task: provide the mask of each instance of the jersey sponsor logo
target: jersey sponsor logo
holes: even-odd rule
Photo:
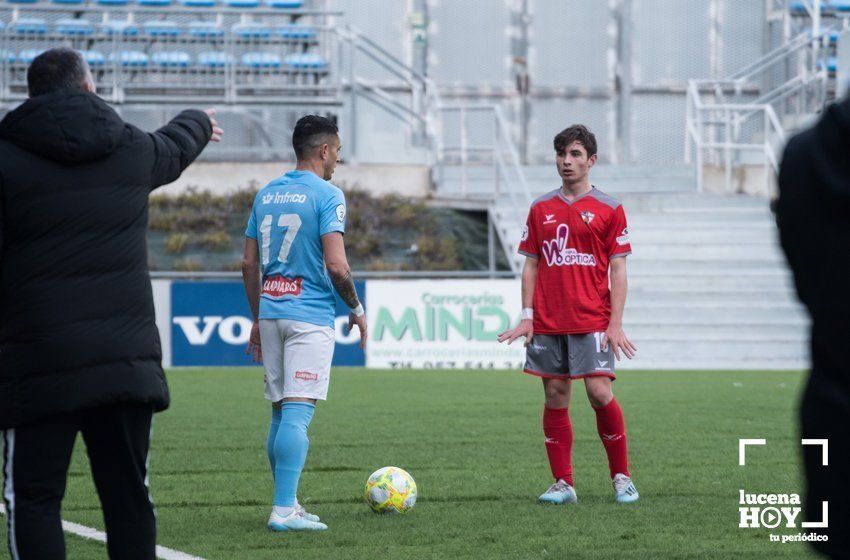
[[[521,230],[521,234],[520,238],[521,242],[523,242],[527,240],[529,235],[528,225],[523,225]]]
[[[308,381],[314,381],[318,380],[318,374],[306,371],[296,371],[295,376],[296,379],[300,379]]]
[[[590,224],[593,220],[595,218],[595,214],[589,211],[585,211],[581,212],[581,217],[583,221],[587,224]]]
[[[621,235],[616,238],[617,243],[621,246],[625,245],[629,243],[629,234],[628,227],[627,227],[622,230]]]
[[[555,214],[546,214],[545,216],[546,220],[542,223],[545,225],[552,224],[550,223],[554,223],[558,220],[554,220]]]
[[[345,207],[343,204],[339,204],[336,208],[336,213],[337,219],[339,223],[344,223],[345,219],[346,211]]]
[[[281,298],[288,295],[299,297],[302,290],[302,278],[298,278],[292,279],[284,277],[280,275],[266,277],[263,283],[262,294],[274,298]]]
[[[555,238],[554,239],[543,242],[543,254],[549,266],[596,266],[597,263],[594,254],[580,253],[574,249],[566,247],[569,235],[569,227],[565,224],[560,224],[557,229]]]
[[[296,203],[301,204],[307,201],[307,194],[291,193],[287,191],[286,193],[269,193],[262,196],[262,204],[271,204]]]

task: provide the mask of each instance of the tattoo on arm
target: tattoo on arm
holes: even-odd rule
[[[332,278],[332,282],[341,299],[350,309],[354,309],[359,305],[359,301],[353,279],[350,272],[346,272],[342,277],[334,276]]]

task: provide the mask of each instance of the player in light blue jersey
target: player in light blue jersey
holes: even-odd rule
[[[242,268],[246,291],[255,321],[247,350],[265,369],[265,398],[272,402],[272,416],[267,443],[267,451],[274,478],[274,505],[267,527],[274,531],[321,530],[328,529],[315,515],[307,513],[297,502],[296,492],[309,445],[306,431],[313,416],[316,400],[326,400],[334,345],[335,289],[350,309],[348,329],[358,326],[363,347],[367,337],[366,316],[356,292],[344,248],[346,205],[342,191],[328,182],[339,162],[340,142],[337,126],[327,118],[308,115],[299,120],[293,133],[293,146],[297,159],[296,168],[271,182],[257,193],[248,222]]]

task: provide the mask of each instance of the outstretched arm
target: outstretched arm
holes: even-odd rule
[[[250,354],[257,363],[262,363],[262,350],[260,341],[258,316],[259,312],[259,302],[261,290],[261,276],[259,260],[259,252],[257,240],[250,237],[246,237],[242,263],[242,275],[246,293],[253,318],[253,324],[248,344],[245,352]]]
[[[522,318],[519,324],[516,328],[507,330],[499,335],[498,341],[511,343],[518,338],[525,336],[524,344],[527,345],[531,343],[533,335],[533,303],[539,260],[536,258],[527,256],[523,267],[521,284],[522,296]]]
[[[338,294],[351,311],[349,315],[349,331],[355,324],[359,328],[361,339],[361,347],[365,347],[367,336],[367,326],[365,313],[358,297],[347,259],[342,234],[338,232],[331,232],[322,236],[322,241],[325,264],[332,282]]]
[[[150,135],[154,145],[154,162],[152,176],[152,189],[176,180],[181,174],[201,153],[209,141],[219,142],[223,133],[215,118],[215,110],[209,109],[204,111],[194,110],[184,110],[167,124]]]
[[[622,328],[622,320],[627,291],[626,257],[615,257],[610,260],[611,302],[611,316],[608,327],[602,339],[602,347],[606,348],[610,343],[617,359],[620,360],[620,350],[629,359],[633,358],[637,348],[627,337]]]

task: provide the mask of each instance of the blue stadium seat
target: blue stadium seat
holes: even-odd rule
[[[837,70],[837,57],[833,56],[832,56],[828,58],[827,63],[827,71],[834,74]]]
[[[94,26],[86,19],[61,19],[56,22],[56,31],[61,34],[65,35],[84,36],[94,34]]]
[[[155,65],[162,67],[175,68],[185,68],[191,65],[192,61],[191,57],[188,52],[180,51],[165,51],[154,53],[151,57],[151,62]]]
[[[190,7],[211,8],[217,6],[217,0],[179,0],[180,4],[185,7]]]
[[[831,8],[838,12],[850,12],[850,0],[830,0],[829,3]]]
[[[129,4],[129,0],[95,0],[96,4],[107,6],[125,6]]]
[[[221,68],[228,64],[232,64],[234,60],[233,55],[224,52],[206,51],[198,54],[197,61],[198,65],[210,68]]]
[[[106,62],[106,57],[102,52],[93,50],[81,50],[80,53],[89,66],[93,68],[96,68],[104,66]]]
[[[829,34],[829,40],[830,44],[834,44],[837,43],[840,33],[836,32],[833,32]]]
[[[281,59],[277,54],[268,52],[250,52],[242,55],[242,64],[251,68],[258,69],[276,69],[280,67],[281,63]]]
[[[271,8],[286,9],[300,9],[303,5],[303,0],[266,0],[266,4]]]
[[[108,21],[104,26],[104,31],[109,35],[135,36],[139,34],[139,28],[125,20]]]
[[[146,34],[155,37],[175,37],[180,35],[183,31],[180,25],[175,22],[166,20],[159,20],[155,21],[148,21],[143,23],[142,26]]]
[[[310,39],[316,37],[316,32],[313,28],[297,25],[288,25],[276,28],[276,32],[282,37],[286,39]]]
[[[36,0],[7,0],[8,3],[23,4],[30,4],[35,3],[38,1]]]
[[[74,5],[82,4],[84,0],[50,0],[55,4],[60,4],[65,5],[69,4]]]
[[[17,57],[17,61],[22,62],[28,64],[32,62],[35,58],[47,49],[26,49],[20,51]]]
[[[46,34],[46,25],[44,20],[40,18],[30,17],[22,17],[10,25],[10,31],[15,33],[34,34]]]
[[[322,56],[312,53],[298,53],[296,54],[290,54],[284,57],[284,64],[286,68],[296,70],[323,70],[327,69],[328,63]]]
[[[270,28],[265,26],[253,24],[237,24],[232,27],[233,34],[242,39],[259,38],[269,38],[272,32]]]
[[[203,38],[222,38],[224,35],[224,30],[214,22],[202,21],[193,21],[188,23],[187,27],[190,35],[194,37]]]
[[[257,8],[260,4],[260,0],[224,0],[227,7],[245,9],[248,8]]]
[[[121,66],[128,67],[146,67],[149,62],[148,56],[143,51],[121,51],[117,53],[111,53],[109,56],[109,62],[118,62]]]
[[[1,60],[7,63],[14,63],[16,59],[15,54],[11,51],[4,50],[0,50],[0,60]]]
[[[155,7],[166,7],[172,4],[172,0],[137,0],[140,6]]]

